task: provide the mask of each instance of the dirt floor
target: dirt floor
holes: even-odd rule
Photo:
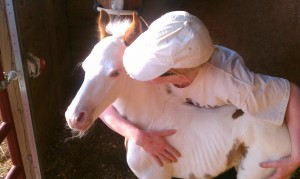
[[[54,134],[57,140],[55,145],[50,147],[47,158],[46,165],[46,178],[49,179],[113,179],[134,179],[136,178],[127,165],[125,156],[126,154],[123,137],[113,132],[99,120],[94,125],[90,130],[87,135],[81,138],[68,138],[72,135],[70,131],[66,126],[64,129],[58,129]]]
[[[0,179],[5,178],[5,177],[9,171],[12,166],[12,161],[11,161],[9,152],[6,139],[1,143],[0,148]],[[1,125],[1,121],[0,119],[0,123]]]

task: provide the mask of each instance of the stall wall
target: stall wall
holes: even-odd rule
[[[79,0],[67,0],[67,12],[69,31],[70,41],[71,55],[73,63],[76,65],[84,60],[84,59],[90,52],[94,45],[98,42],[97,19],[98,13],[93,9],[94,1],[92,0],[85,1]]]
[[[44,59],[46,62],[45,70],[36,78],[28,78],[28,94],[34,131],[42,176],[45,179],[45,171],[47,167],[46,159],[49,146],[56,145],[53,137],[53,133],[58,131],[65,127],[65,123],[64,112],[66,108],[81,82],[82,74],[77,66],[82,59],[86,55],[97,40],[97,30],[95,27],[97,14],[92,11],[93,1],[67,0],[14,0],[16,10],[17,22],[20,39],[20,45],[22,49],[23,61],[25,68],[24,70],[27,74],[26,57],[27,53],[31,53],[40,58]]]
[[[97,19],[98,13],[93,9],[94,1],[92,0],[85,1],[79,0],[66,0],[67,4],[67,18],[69,30],[69,39],[71,59],[70,63],[73,67],[73,69],[68,75],[68,79],[70,80],[71,84],[68,90],[70,93],[70,97],[74,97],[81,84],[83,80],[84,74],[81,68],[81,63],[87,56],[91,51],[93,47],[98,41]],[[70,99],[68,102],[70,103]]]
[[[44,72],[39,76],[35,78],[28,78],[28,93],[34,130],[41,168],[43,176],[45,168],[45,161],[47,154],[48,147],[52,145],[53,138],[52,137],[54,131],[57,126],[63,124],[64,120],[64,104],[66,101],[66,86],[68,86],[68,79],[64,78],[66,71],[71,71],[69,46],[68,41],[68,31],[66,15],[66,1],[46,0],[16,0],[14,1],[18,27],[20,38],[20,43],[22,50],[23,62],[26,68],[26,54],[30,52],[36,56],[45,59],[46,65]],[[27,69],[23,70],[27,73]]]

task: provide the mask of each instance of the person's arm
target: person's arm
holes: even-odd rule
[[[176,132],[175,130],[153,131],[143,131],[119,114],[119,112],[115,109],[113,105],[111,105],[99,116],[104,123],[113,130],[123,136],[134,142],[138,145],[143,148],[143,150],[150,154],[159,165],[163,167],[163,161],[170,162],[177,162],[177,157],[181,157],[181,154],[165,140],[165,137],[172,135]]]
[[[276,168],[276,172],[268,179],[288,178],[300,165],[300,88],[296,85],[292,83],[290,83],[290,97],[287,108],[285,116],[285,118],[289,132],[291,140],[292,146],[292,152],[290,156],[276,161],[266,162],[261,163],[260,166],[264,168]]]

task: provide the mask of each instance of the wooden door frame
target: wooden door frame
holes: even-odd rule
[[[28,97],[27,78],[25,75],[22,60],[22,48],[19,42],[20,32],[18,31],[17,22],[15,14],[14,5],[13,0],[0,0],[0,45],[2,61],[1,62],[3,66],[3,71],[7,72],[14,69],[18,74],[18,80],[11,83],[7,88],[11,105],[16,130],[21,153],[25,172],[26,178],[33,178],[37,179],[41,178],[41,174],[40,167],[33,128],[31,115],[29,98]]]

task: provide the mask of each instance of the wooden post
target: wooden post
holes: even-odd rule
[[[26,177],[29,178],[37,178],[35,179],[41,178],[40,175],[39,163],[37,161],[36,146],[31,144],[35,144],[34,138],[31,134],[28,127],[25,127],[32,121],[25,121],[28,120],[24,114],[24,109],[18,81],[14,81],[8,86],[7,90],[15,126],[21,154],[24,168]],[[14,52],[12,47],[11,34],[8,27],[9,27],[8,18],[6,15],[7,10],[6,8],[8,1],[0,0],[0,48],[1,54],[0,63],[2,64],[3,70],[7,72],[11,70],[16,70],[16,64]],[[9,2],[12,8],[12,1],[10,0]],[[19,45],[18,43],[14,45]]]
[[[11,107],[8,96],[7,90],[6,88],[4,89],[0,89],[0,110],[3,123],[2,124],[0,130],[0,134],[3,128],[4,134],[2,135],[6,135],[8,147],[9,148],[10,156],[13,165],[6,177],[8,179],[18,178],[19,179],[25,179],[25,175],[22,160],[15,128]],[[1,63],[0,65],[0,82],[4,81],[4,77]],[[0,136],[0,138],[6,137],[4,136]]]

